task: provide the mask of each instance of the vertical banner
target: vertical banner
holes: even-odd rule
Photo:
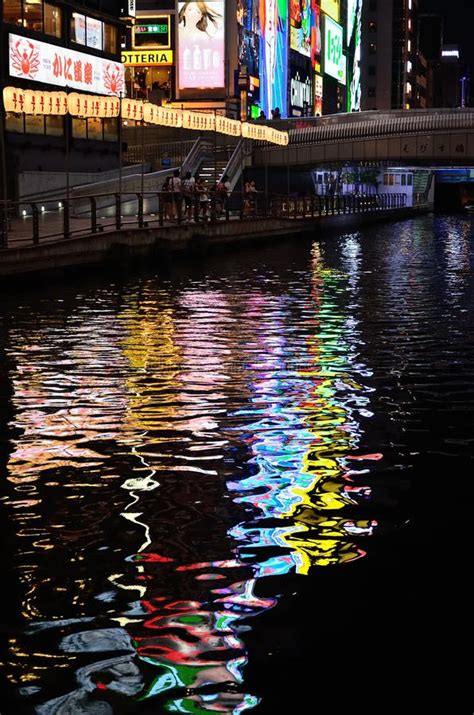
[[[288,102],[288,35],[289,27],[288,0],[260,0],[259,13],[261,28],[260,55],[260,64],[262,80],[260,95],[262,108],[270,119],[273,111],[278,109],[282,116],[287,116]]]
[[[193,0],[178,3],[178,41],[179,51],[178,86],[181,96],[188,94],[198,94],[207,90],[225,90],[225,2],[221,0],[212,2],[200,2]]]

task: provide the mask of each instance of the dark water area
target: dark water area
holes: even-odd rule
[[[447,678],[468,627],[462,606],[461,507],[470,501],[474,431],[474,337],[473,220],[469,217],[429,216],[316,241],[301,241],[217,256],[164,273],[82,278],[1,295],[0,388],[0,525],[2,537],[1,663],[4,686],[0,712],[45,715],[135,713],[339,713],[344,702],[383,713],[394,698],[420,691],[425,702],[444,688],[459,694],[463,684]]]

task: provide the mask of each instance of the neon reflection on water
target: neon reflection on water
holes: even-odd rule
[[[278,598],[258,596],[258,579],[295,572],[304,575],[312,567],[350,562],[365,555],[359,541],[376,529],[376,520],[347,518],[344,511],[370,496],[370,487],[356,486],[351,477],[382,456],[357,454],[362,432],[361,418],[370,418],[369,389],[362,380],[371,373],[357,361],[358,325],[346,303],[356,301],[358,267],[357,240],[349,237],[344,244],[344,261],[351,278],[326,268],[316,247],[313,256],[310,297],[303,288],[303,304],[259,290],[237,300],[239,314],[226,295],[217,291],[184,290],[176,307],[129,297],[118,316],[114,342],[107,336],[108,353],[98,356],[86,385],[73,384],[74,377],[64,377],[66,401],[76,400],[78,409],[43,405],[41,415],[30,409],[21,414],[23,431],[9,465],[10,480],[36,486],[44,446],[50,463],[54,454],[68,460],[52,467],[79,466],[92,472],[105,490],[118,479],[122,492],[110,508],[121,514],[123,531],[133,534],[106,566],[107,587],[93,598],[105,607],[101,616],[90,617],[85,598],[76,602],[77,613],[44,610],[31,573],[25,615],[33,635],[57,626],[66,629],[54,658],[65,668],[77,654],[104,653],[108,656],[75,670],[76,689],[37,706],[38,715],[85,709],[90,697],[112,693],[139,701],[161,699],[167,712],[223,712],[235,715],[258,705],[258,698],[244,690],[246,620],[275,606]],[[114,442],[127,468],[117,473],[100,450],[99,436]],[[19,405],[29,389],[36,400],[38,389],[21,371],[14,389]],[[108,382],[106,399],[100,390],[108,362],[120,367],[120,379]],[[240,479],[229,455],[235,445],[248,457]],[[92,409],[80,406],[91,385],[96,391]],[[235,325],[245,325],[247,340],[238,343]],[[96,431],[96,451],[88,450],[89,431]],[[192,500],[195,490],[206,496],[196,509]],[[231,494],[235,510],[218,508]],[[88,345],[80,344],[81,359],[87,364]],[[298,330],[291,329],[295,310],[298,314]],[[93,583],[82,583],[82,590],[93,592]],[[85,630],[66,632],[75,623]],[[161,497],[167,508],[156,508]],[[230,366],[239,364],[238,376]],[[193,519],[201,522],[194,532]],[[236,409],[227,409],[234,398]],[[64,436],[71,442],[65,450]]]
[[[253,375],[254,408],[239,411],[239,417],[254,416],[260,418],[247,424],[242,437],[252,449],[255,473],[246,479],[229,483],[229,488],[239,493],[237,501],[250,503],[260,511],[252,527],[245,523],[233,528],[232,535],[243,544],[237,549],[243,561],[247,550],[278,548],[278,553],[259,563],[257,576],[282,574],[292,569],[301,574],[307,574],[311,565],[323,566],[351,561],[365,555],[365,551],[350,541],[350,535],[371,535],[377,524],[375,520],[353,520],[338,516],[340,510],[370,496],[370,487],[355,487],[351,482],[351,461],[362,458],[352,454],[359,442],[360,432],[357,414],[368,417],[369,389],[354,378],[354,373],[362,377],[370,373],[356,362],[354,323],[335,303],[336,294],[345,291],[346,277],[323,267],[317,246],[313,255],[312,307],[306,319],[306,346],[293,346],[285,342],[283,326],[284,312],[282,308],[268,339],[262,335],[260,362],[248,366]],[[258,526],[259,520],[282,519],[281,528]],[[354,244],[349,237],[346,243],[349,261]],[[382,454],[365,455],[365,460],[379,460]],[[357,272],[352,264],[352,288]],[[293,359],[299,369],[292,369],[291,356],[298,354]]]

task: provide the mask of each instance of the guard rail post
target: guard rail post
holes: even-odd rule
[[[34,246],[39,244],[39,211],[36,203],[31,203],[32,211],[32,227],[33,233],[32,237]]]
[[[138,218],[138,227],[140,228],[144,228],[144,216],[143,212],[144,208],[143,201],[143,194],[141,193],[137,193],[138,207],[138,212],[137,210]]]
[[[70,237],[70,201],[66,199],[63,203],[63,234],[66,239]]]
[[[90,203],[91,219],[91,233],[94,233],[93,234],[97,232],[97,204],[96,199],[94,196],[90,196],[89,199]]]
[[[121,198],[121,194],[117,193],[115,195],[115,225],[117,230],[121,229],[122,222],[121,221],[121,205],[122,201]]]

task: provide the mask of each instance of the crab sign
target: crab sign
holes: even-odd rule
[[[104,71],[103,78],[104,83],[105,87],[109,92],[110,94],[117,95],[121,92],[123,85],[123,73],[120,67],[112,64],[107,64]]]
[[[14,45],[10,55],[12,66],[19,75],[33,79],[39,70],[40,66],[39,51],[31,41],[20,39]]]

